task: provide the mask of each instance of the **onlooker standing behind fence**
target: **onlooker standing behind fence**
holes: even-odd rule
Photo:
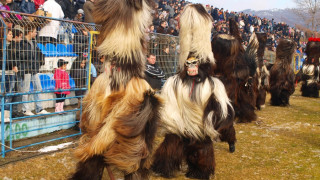
[[[8,29],[6,35],[6,40],[5,38],[6,46],[6,57],[5,62],[6,64],[4,69],[3,66],[3,57],[4,53],[0,53],[0,70],[2,70],[5,72],[4,81],[4,91],[6,91],[2,93],[13,93],[17,92],[17,74],[19,71],[18,66],[19,68],[19,42],[21,41],[22,35],[20,35],[22,32],[16,29],[10,30],[12,29]],[[10,107],[11,106],[6,103],[17,102],[21,102],[21,96],[16,96],[9,95],[5,96],[5,102],[6,104],[4,108],[5,110],[4,112],[5,122],[9,122],[10,121],[9,116],[10,118]],[[19,112],[18,107],[18,105],[12,105],[12,117],[14,117],[23,116],[21,112]],[[3,37],[1,37],[0,47],[4,47],[2,45],[3,41]],[[2,79],[2,73],[0,73],[0,82]],[[3,35],[2,33],[1,36]]]
[[[84,18],[84,22],[90,23],[94,23],[94,20],[92,14],[94,6],[94,0],[87,0],[84,5],[83,8],[85,17]]]
[[[61,90],[70,89],[69,76],[67,72],[66,73],[66,69],[68,62],[63,60],[64,59],[59,59],[58,62],[58,68],[56,68],[54,74],[54,78],[56,82],[55,86],[55,90]],[[55,108],[55,112],[61,112],[65,110],[63,108],[65,99],[58,99],[60,100],[56,100]],[[61,91],[59,92],[55,92],[57,98],[66,98],[67,95],[70,94],[70,91]]]
[[[78,56],[80,57],[74,61],[71,68],[70,75],[74,80],[75,82],[75,88],[87,88],[87,75],[86,62],[86,58],[82,56]],[[83,96],[86,92],[86,90],[76,90],[75,93],[76,96]],[[82,97],[78,97],[78,108],[80,108],[81,102]],[[78,111],[76,115],[76,119],[80,120],[80,112]]]
[[[5,86],[9,86],[9,93],[21,91],[20,86],[21,88],[21,79],[20,58],[20,51],[21,51],[20,47],[20,43],[22,39],[23,35],[22,31],[18,29],[13,29],[12,32],[13,37],[12,41],[8,47],[7,62],[7,70],[12,71],[13,74],[8,77],[6,75],[6,83],[9,84]],[[18,105],[16,104],[17,105],[12,105],[12,117],[18,117],[23,116],[23,113],[18,109]],[[6,99],[6,103],[11,102],[21,102],[21,97],[23,97],[19,95],[17,96],[9,96],[7,101]],[[6,108],[9,109],[9,107]]]
[[[23,86],[22,88],[24,93],[28,93],[30,90],[30,82],[31,82],[35,91],[42,91],[41,82],[40,83],[39,72],[40,66],[44,64],[44,56],[39,49],[35,40],[37,33],[36,27],[25,27],[25,36],[20,45],[21,50],[20,53],[20,71],[22,71]],[[43,109],[41,102],[35,102],[36,106],[36,114],[44,114],[49,113]],[[27,103],[23,103],[22,108],[24,114],[29,116],[34,115],[31,111],[31,109]],[[29,94],[27,94],[22,96],[22,101],[25,102],[29,100]],[[39,100],[39,96],[36,92],[33,96],[35,101]]]
[[[60,23],[60,21],[51,20],[50,23],[49,23],[40,30],[39,34],[40,42],[44,44],[44,45],[47,43],[51,43],[55,44],[57,43],[57,39]],[[51,13],[53,19],[54,18],[60,19],[64,18],[64,14],[60,5],[54,0],[47,0],[43,5],[44,11]]]
[[[66,19],[71,20],[75,17],[76,13],[75,7],[73,3],[69,0],[56,0],[56,2],[60,5],[62,10],[64,14]]]
[[[83,53],[88,53],[89,41],[89,34],[87,28],[84,26],[80,26],[79,30],[75,33],[74,34],[73,44],[74,43],[73,49],[74,47],[73,51],[80,56],[82,56]]]
[[[6,0],[6,4],[10,9],[11,11],[20,12],[21,12],[21,10],[18,3],[17,3],[12,0]]]
[[[35,12],[36,12],[34,0],[22,0],[21,5],[20,7],[22,12],[24,13],[33,14]]]
[[[0,66],[1,70],[5,70],[5,92],[1,92],[4,93],[10,93],[12,88],[12,85],[9,80],[10,79],[14,76],[14,74],[13,70],[10,70],[9,64],[10,63],[6,62],[7,63],[5,68],[2,67],[3,61],[2,52],[0,55],[1,56],[0,63],[1,63]],[[8,45],[9,47],[11,43],[13,38],[12,31],[13,30],[9,29],[8,28],[5,41],[3,41],[3,37],[0,38],[1,42],[0,41],[1,49],[3,50],[5,50],[1,48],[3,47],[2,42],[6,42],[6,47],[7,55],[12,53],[10,51],[8,48]],[[8,122],[11,120],[9,119],[10,115],[9,106],[5,106],[4,117],[5,118],[4,122]],[[11,96],[5,98],[5,102],[8,103],[6,102],[10,103],[12,98]],[[2,73],[1,71],[0,77],[1,83],[2,81]],[[1,36],[4,34],[0,34]]]
[[[76,16],[74,18],[75,21],[83,22],[84,20],[84,11],[82,9],[78,9],[77,12]]]
[[[153,54],[151,54],[147,56],[147,61],[145,75],[146,80],[150,85],[153,89],[155,89],[160,90],[162,85],[162,80],[165,76],[165,74],[164,73],[156,63],[156,56]]]

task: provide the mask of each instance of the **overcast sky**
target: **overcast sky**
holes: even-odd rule
[[[246,9],[261,10],[267,10],[276,8],[279,9],[292,8],[296,6],[294,2],[294,0],[187,0],[187,1],[195,3],[209,4],[219,8],[224,8],[224,10],[235,11],[241,11]]]

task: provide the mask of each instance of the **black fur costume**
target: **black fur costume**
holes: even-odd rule
[[[228,131],[233,124],[234,116],[234,111],[226,93],[224,86],[221,81],[213,76],[214,58],[211,50],[210,41],[212,22],[211,18],[202,5],[198,4],[193,4],[185,7],[182,15],[180,21],[181,28],[180,33],[180,43],[181,47],[180,60],[180,67],[181,71],[176,75],[169,78],[166,82],[162,90],[161,94],[164,99],[164,108],[161,114],[163,131],[165,137],[159,148],[155,152],[152,170],[165,178],[171,178],[175,176],[175,172],[180,170],[184,158],[188,166],[186,176],[190,178],[203,179],[209,179],[211,174],[214,174],[215,164],[213,142],[219,135],[218,132]],[[235,137],[235,131],[229,133]]]
[[[289,39],[281,39],[278,46],[277,45],[276,54],[276,58],[275,62],[270,71],[270,85],[271,101],[271,105],[278,106],[285,106],[289,105],[289,97],[294,93],[295,89],[294,85],[295,75],[293,70],[291,66],[293,55],[294,52],[296,48],[296,43],[293,41]]]
[[[217,66],[216,73],[219,78],[224,84],[226,88],[228,95],[231,100],[236,113],[236,117],[238,118],[238,122],[243,123],[254,121],[257,117],[255,113],[256,98],[257,86],[258,86],[257,81],[256,68],[257,70],[257,54],[258,42],[255,36],[252,37],[250,42],[246,50],[243,48],[241,43],[242,41],[236,22],[231,18],[229,22],[230,28],[230,35],[226,34],[221,34],[217,35],[213,38],[212,45],[212,51],[213,51]]]
[[[112,166],[123,172],[125,180],[141,180],[148,179],[148,171],[151,165],[151,155],[153,151],[153,144],[158,124],[161,99],[154,92],[148,83],[144,80],[145,56],[146,49],[145,44],[145,32],[151,22],[151,0],[99,0],[95,2],[94,16],[96,23],[102,25],[99,37],[99,43],[98,50],[100,54],[106,56],[105,70],[95,81],[89,92],[85,97],[83,101],[83,112],[80,127],[83,133],[79,142],[79,145],[75,151],[75,155],[79,160],[76,171],[70,179],[77,180],[98,180],[102,178],[103,172],[105,167]]]

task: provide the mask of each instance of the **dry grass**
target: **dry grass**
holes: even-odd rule
[[[273,107],[268,105],[261,111],[257,112],[259,117],[257,121],[249,124],[236,124],[237,137],[236,152],[232,154],[228,152],[228,145],[225,143],[215,143],[215,149],[216,161],[217,165],[216,170],[216,174],[211,179],[280,179],[320,179],[320,99],[301,97],[298,88],[290,100],[292,106],[286,107]],[[74,170],[76,162],[72,155],[73,149],[69,148],[62,151],[14,163],[0,167],[0,179],[5,179],[5,177],[12,179],[66,179],[70,173]],[[189,179],[184,177],[184,172],[179,172],[176,179]],[[151,179],[158,180],[162,180],[162,178],[152,175]],[[121,179],[121,174],[115,170],[115,176]],[[268,103],[271,96],[268,96]]]

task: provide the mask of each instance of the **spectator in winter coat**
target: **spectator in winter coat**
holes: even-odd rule
[[[82,54],[87,52],[88,51],[89,35],[88,30],[84,26],[74,34],[74,40],[73,38],[74,47],[73,52],[74,52],[79,55],[83,55]]]
[[[10,72],[11,69],[14,73],[15,74],[10,77],[10,79],[6,79],[6,82],[8,82],[9,92],[21,92],[21,81],[22,83],[20,72],[19,74],[20,68],[20,41],[21,43],[23,37],[23,33],[22,31],[17,29],[13,29],[12,32],[13,36],[13,40],[12,41],[8,47],[7,60],[7,68]],[[12,105],[12,116],[13,118],[17,117],[21,117],[25,115],[21,112],[21,108],[18,108],[18,104],[14,104],[16,105]],[[7,102],[21,102],[23,96],[19,95],[15,95],[17,96],[11,96],[7,97],[9,98]],[[6,108],[9,109],[9,107]]]
[[[78,9],[77,12],[76,16],[74,18],[75,21],[83,22],[84,20],[84,11],[82,9]]]
[[[26,93],[30,91],[30,83],[34,84],[33,85],[34,91],[42,91],[41,82],[40,83],[39,72],[40,66],[44,64],[44,56],[41,52],[36,43],[35,38],[37,36],[37,32],[36,27],[33,26],[29,27],[25,27],[25,34],[24,38],[20,44],[20,48],[24,50],[20,52],[20,68],[21,76],[23,80],[23,92]],[[25,103],[22,105],[22,109],[24,112],[24,114],[29,116],[34,115],[31,111],[31,108],[29,107],[29,103]],[[41,102],[35,102],[36,106],[36,114],[44,114],[49,113],[42,108]],[[30,95],[26,94],[28,95],[23,95],[22,100],[25,102],[29,100]],[[38,101],[40,96],[35,92],[33,100]]]
[[[80,56],[79,55],[79,59],[77,59],[73,62],[70,73],[70,76],[74,79],[75,83],[75,88],[87,88],[88,86],[88,81],[87,83],[88,77],[87,69],[86,67],[87,61],[86,57]],[[78,108],[80,108],[81,104],[82,96],[84,96],[86,92],[86,90],[75,90],[75,95],[78,96]],[[76,114],[76,119],[79,120],[80,120],[80,113],[78,110]]]
[[[153,89],[155,89],[160,90],[162,85],[162,79],[164,79],[165,75],[164,73],[156,63],[156,56],[153,54],[151,54],[147,56],[147,61],[145,75],[146,80],[150,85]]]
[[[69,76],[67,72],[66,73],[66,69],[68,62],[63,60],[64,59],[60,59],[59,58],[57,67],[59,68],[55,69],[54,76],[54,78],[56,82],[55,86],[55,90],[61,90],[70,89]],[[65,99],[57,99],[56,101],[55,108],[55,112],[60,112],[65,110],[63,108]],[[61,91],[59,92],[55,92],[57,98],[66,98],[67,95],[70,94],[70,91]]]
[[[87,70],[86,65],[87,61],[86,57],[80,56],[79,57],[81,58],[77,58],[73,63],[70,72],[70,76],[74,79],[75,83],[75,88],[87,88]],[[85,94],[86,90],[76,90],[75,93],[76,96],[82,96]]]
[[[167,22],[165,21],[161,21],[161,23],[159,27],[158,27],[156,31],[157,33],[166,34],[167,29],[166,31],[167,26]]]
[[[16,34],[13,35],[13,30],[9,29],[8,30],[6,36],[6,62],[5,60],[6,65],[4,69],[2,66],[3,62],[2,52],[0,55],[0,68],[1,70],[5,69],[5,92],[8,93],[13,93],[17,91],[16,88],[17,81],[18,63],[18,57],[16,57],[20,54],[16,52],[19,48],[19,44],[18,40],[16,43]],[[9,122],[10,121],[9,116],[10,118],[10,105],[5,105],[4,109],[5,109],[4,114],[5,122]],[[5,103],[18,102],[22,101],[16,96],[6,96],[5,99]],[[12,105],[12,111],[14,112],[11,117],[17,117],[18,110],[18,106],[16,105]],[[0,79],[2,76],[2,74],[0,74]],[[0,42],[1,48],[2,46],[1,42]]]
[[[20,12],[21,12],[21,10],[18,4],[16,3],[12,0],[6,0],[6,4],[10,9],[11,11]]]
[[[73,3],[69,0],[56,0],[56,2],[60,5],[62,10],[64,14],[66,19],[71,20],[75,17],[76,13],[75,7]]]
[[[35,12],[36,12],[34,0],[22,0],[20,8],[21,8],[21,12],[25,13],[32,14]]]

